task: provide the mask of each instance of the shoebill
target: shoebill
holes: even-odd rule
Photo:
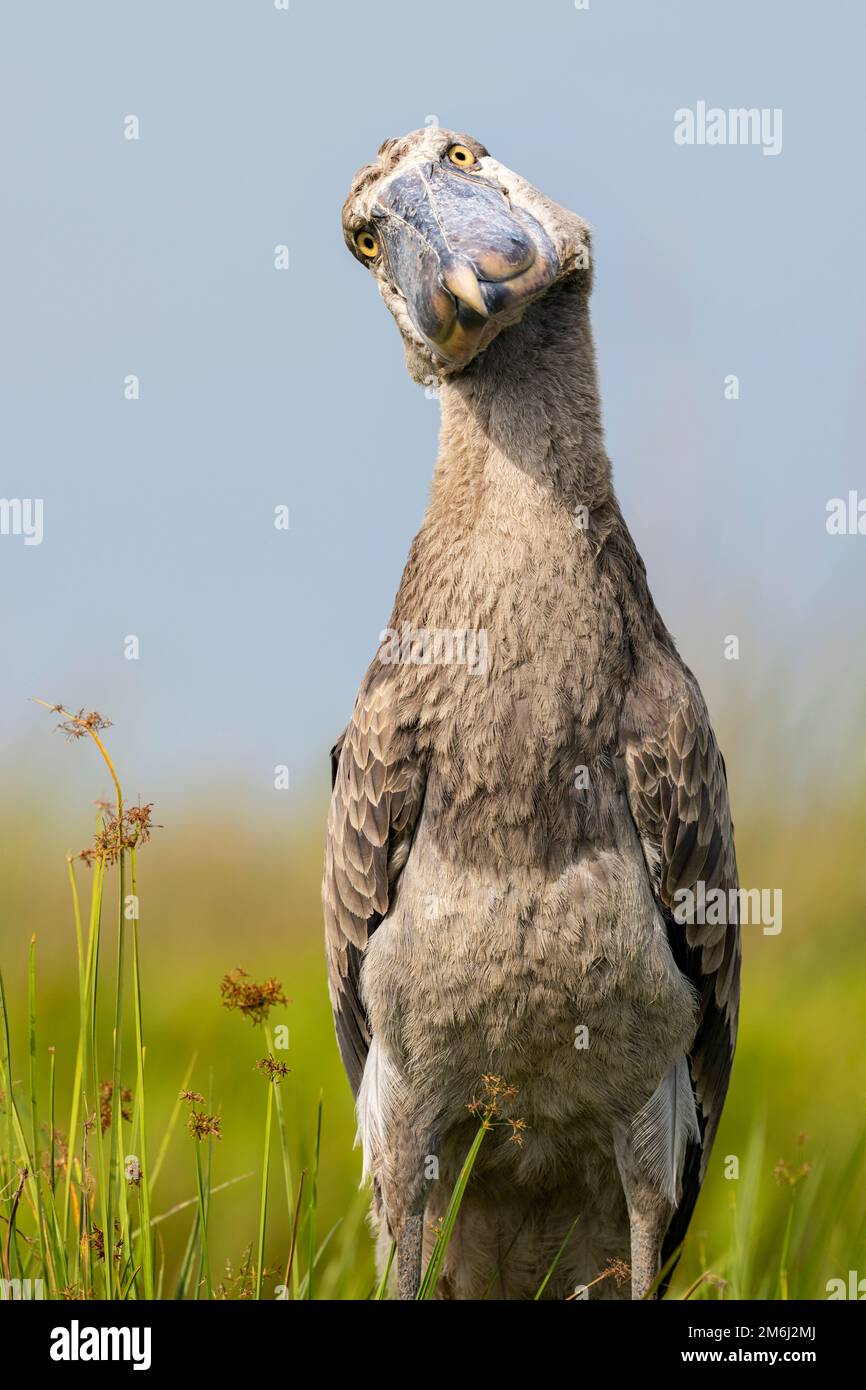
[[[700,689],[653,604],[640,556],[618,507],[605,448],[588,305],[593,267],[589,228],[463,134],[428,128],[387,142],[354,179],[342,213],[345,243],[376,284],[399,329],[411,377],[435,385],[441,405],[441,436],[428,510],[411,546],[389,624],[361,685],[349,724],[334,748],[323,895],[330,990],[341,1054],[353,1089],[382,1260],[396,1241],[397,1296],[413,1299],[440,1220],[479,1123],[470,1107],[484,1084],[508,1087],[508,1114],[486,1132],[438,1282],[438,1297],[532,1299],[565,1243],[543,1296],[561,1298],[592,1285],[590,1297],[653,1297],[681,1245],[705,1174],[733,1063],[739,985],[736,863],[725,771]],[[375,562],[376,511],[372,507],[360,544],[366,563]],[[712,889],[723,889],[727,911],[700,912]]]

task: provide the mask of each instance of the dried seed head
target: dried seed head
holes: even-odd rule
[[[114,1088],[113,1081],[101,1081],[100,1086],[100,1110],[101,1132],[105,1133],[112,1123],[112,1103]],[[128,1088],[122,1087],[120,1092],[121,1104],[121,1118],[130,1122],[132,1118],[131,1104],[132,1100],[132,1091]]]
[[[103,717],[96,711],[85,712],[83,708],[75,714],[69,714],[63,705],[56,705],[52,707],[52,713],[59,713],[69,716],[57,726],[71,740],[76,740],[92,732],[97,732],[111,727],[111,721]]]
[[[104,1237],[102,1229],[95,1225],[89,1235],[85,1234],[82,1238],[81,1244],[83,1250],[89,1248],[93,1255],[100,1260],[104,1260]]]
[[[774,1168],[774,1178],[778,1185],[785,1184],[792,1188],[796,1187],[802,1180],[809,1176],[812,1170],[812,1164],[806,1161],[798,1166],[792,1165],[783,1159],[779,1159]]]
[[[606,1267],[604,1272],[606,1277],[612,1277],[619,1287],[631,1279],[631,1269],[628,1263],[622,1260],[613,1259]]]
[[[284,994],[280,983],[272,977],[261,984],[249,981],[246,971],[239,967],[224,976],[220,986],[223,1005],[230,1010],[236,1009],[256,1025],[266,1020],[271,1009],[277,1005],[286,1005],[290,1002]]]
[[[218,1140],[222,1139],[221,1130],[221,1122],[220,1117],[193,1110],[186,1124],[191,1134],[201,1142],[208,1137],[212,1137]]]
[[[256,1068],[261,1071],[266,1073],[271,1081],[277,1084],[290,1073],[290,1068],[283,1062],[276,1060],[270,1052],[267,1057],[261,1059],[256,1062]]]
[[[486,1130],[492,1129],[495,1123],[507,1123],[511,1128],[510,1140],[521,1145],[523,1141],[522,1133],[527,1127],[524,1121],[503,1115],[503,1108],[509,1106],[518,1093],[518,1088],[508,1083],[501,1077],[488,1074],[481,1077],[482,1097],[471,1100],[467,1108],[470,1113],[475,1116]]]

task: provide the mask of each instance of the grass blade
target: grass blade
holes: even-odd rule
[[[453,1233],[465,1192],[487,1130],[483,1123],[478,1130],[463,1165],[436,1238],[435,1245],[419,1288],[418,1297],[419,1301],[428,1301],[434,1298],[445,1255]]]

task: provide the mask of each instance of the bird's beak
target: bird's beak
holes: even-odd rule
[[[464,364],[495,334],[497,318],[522,307],[548,287],[560,274],[560,263],[550,238],[534,217],[511,205],[498,184],[482,176],[428,161],[396,175],[383,186],[371,211],[383,246],[387,274],[403,296],[415,327],[437,356],[452,364]]]

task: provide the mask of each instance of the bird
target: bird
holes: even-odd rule
[[[386,142],[354,178],[341,215],[345,243],[376,284],[399,329],[410,375],[440,398],[441,430],[428,508],[410,548],[391,617],[360,687],[350,720],[333,748],[322,895],[329,991],[342,1059],[353,1091],[380,1272],[389,1264],[392,1294],[416,1300],[435,1238],[482,1116],[485,1132],[440,1270],[435,1297],[455,1300],[661,1297],[685,1240],[725,1101],[736,1040],[741,957],[737,868],[726,770],[697,680],[682,659],[650,596],[645,567],[617,503],[605,445],[589,305],[594,263],[590,226],[498,161],[473,136],[432,125]],[[700,910],[711,889],[729,906],[719,914]],[[362,548],[375,557],[375,514]]]

